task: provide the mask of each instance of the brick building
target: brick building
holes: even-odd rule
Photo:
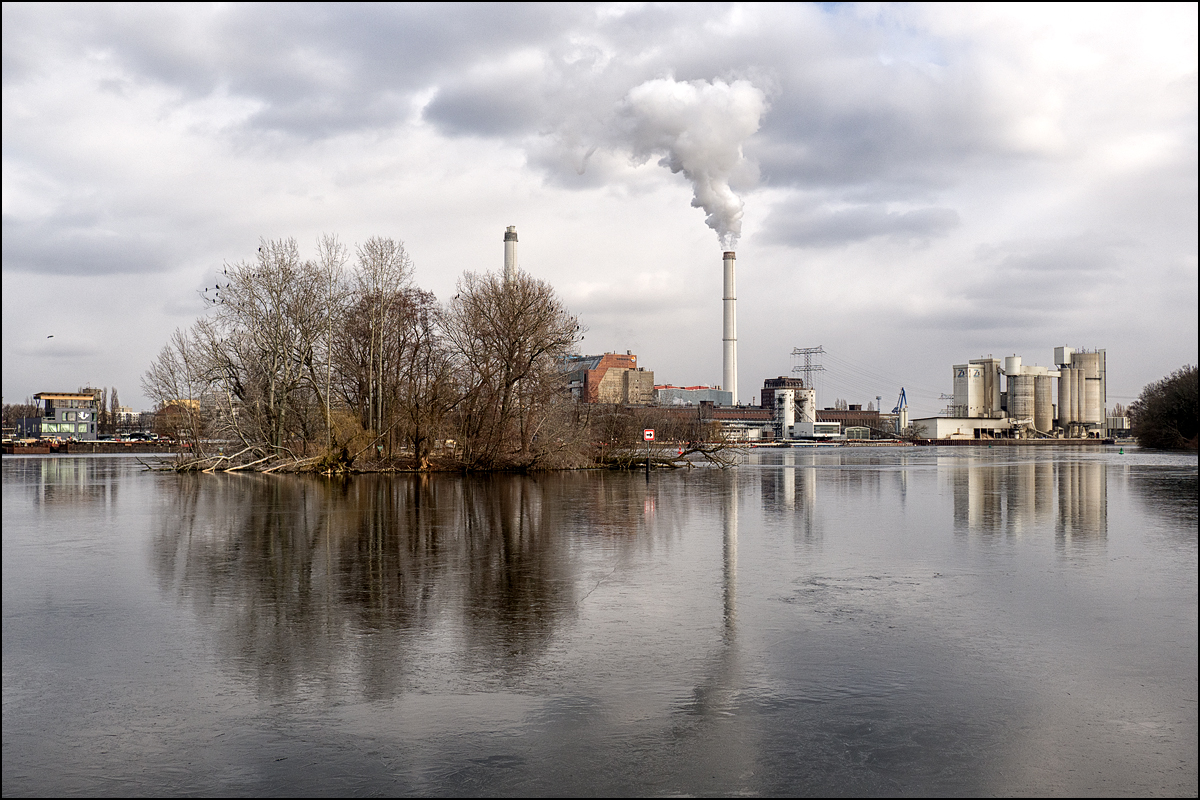
[[[601,355],[570,356],[567,361],[568,384],[572,393],[580,402],[637,405],[648,405],[654,401],[654,372],[637,367],[637,356],[627,350],[626,354],[608,353]]]

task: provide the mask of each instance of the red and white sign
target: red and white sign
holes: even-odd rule
[[[643,437],[645,441],[654,441],[655,437],[655,429],[644,429],[643,433]]]

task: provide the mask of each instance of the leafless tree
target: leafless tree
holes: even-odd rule
[[[445,331],[459,380],[459,401],[455,408],[456,436],[466,463],[474,467],[491,468],[508,465],[526,468],[536,466],[554,451],[558,437],[546,426],[567,415],[564,360],[573,351],[579,335],[579,324],[557,297],[550,285],[521,272],[508,281],[498,274],[466,272],[458,283],[458,292],[447,310]]]
[[[315,262],[301,259],[294,239],[262,241],[255,262],[238,262],[225,268],[224,286],[218,280],[213,315],[197,324],[197,332],[204,343],[206,378],[225,395],[230,426],[245,443],[262,442],[279,452],[293,436],[311,442],[317,432],[324,430],[324,414],[318,414],[326,374],[318,360],[326,328],[327,277]]]
[[[112,387],[109,394],[109,411],[107,423],[108,427],[107,433],[116,433],[120,419],[120,403],[118,393],[116,387]]]
[[[190,441],[196,454],[203,453],[203,421],[201,417],[200,399],[210,385],[203,375],[202,349],[191,334],[177,328],[170,340],[161,350],[142,379],[143,391],[156,402],[159,411],[171,408],[177,422],[171,423],[177,437]]]

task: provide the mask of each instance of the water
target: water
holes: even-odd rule
[[[145,472],[136,460],[122,457],[3,458],[3,791],[5,795],[724,794],[1053,794],[1197,794],[1197,456],[1090,451],[842,448],[818,451],[759,451],[738,468],[632,474],[585,472],[526,477],[363,476],[343,481],[245,474],[185,476]]]

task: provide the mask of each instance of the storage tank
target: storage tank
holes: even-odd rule
[[[1042,432],[1050,432],[1053,427],[1053,415],[1054,411],[1052,395],[1052,377],[1048,375],[1035,375],[1034,380],[1034,428]]]
[[[1062,366],[1060,370],[1059,382],[1058,421],[1059,426],[1065,429],[1073,421],[1072,412],[1074,405],[1073,392],[1074,386],[1073,371],[1071,367]]]
[[[1004,371],[1007,376],[1010,376],[1020,374],[1022,370],[1022,357],[1013,355],[1015,356],[1005,357],[1004,362]]]
[[[968,364],[953,365],[953,404],[955,409],[954,416],[967,416],[968,392]]]
[[[1098,352],[1077,352],[1072,355],[1073,366],[1083,374],[1083,390],[1079,420],[1087,424],[1100,425],[1104,423],[1104,413],[1102,395],[1102,373],[1101,364],[1102,354]]]
[[[795,420],[795,405],[793,389],[777,389],[775,395],[775,414],[780,438],[792,438],[792,430]]]
[[[795,395],[795,412],[796,422],[803,422],[816,423],[816,393],[814,388],[802,388],[794,391]]]
[[[1018,374],[1008,376],[1008,413],[1010,418],[1014,420],[1035,420],[1035,376],[1031,375]]]
[[[1082,368],[1077,368],[1072,370],[1073,380],[1073,408],[1072,413],[1074,421],[1079,422],[1084,422],[1085,394],[1085,372]]]

